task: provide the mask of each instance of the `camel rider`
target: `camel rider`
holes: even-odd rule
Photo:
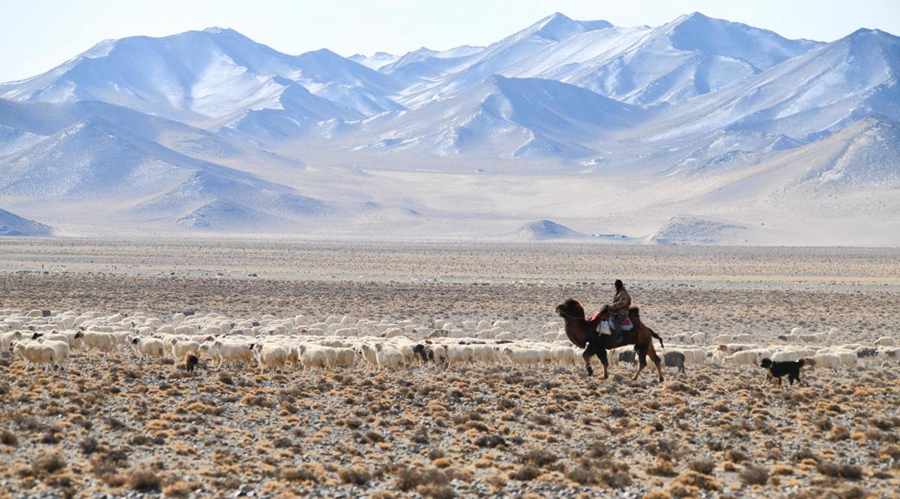
[[[615,335],[614,340],[614,344],[620,343],[622,336],[621,330],[622,324],[628,316],[628,312],[632,302],[631,298],[620,279],[615,281],[615,294],[613,302],[609,307],[612,313],[613,330]]]

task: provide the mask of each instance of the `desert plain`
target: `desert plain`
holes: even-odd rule
[[[900,359],[882,353],[838,369],[803,368],[803,386],[764,384],[765,372],[760,367],[731,365],[712,359],[687,366],[684,375],[668,368],[661,384],[650,368],[633,381],[634,365],[613,365],[610,378],[587,377],[583,364],[523,366],[497,362],[375,370],[367,366],[260,373],[255,363],[220,368],[202,356],[196,372],[188,373],[172,358],[140,361],[132,350],[124,348],[110,355],[73,350],[66,370],[29,369],[8,351],[0,352],[0,497],[72,497],[899,497],[900,485]],[[612,299],[612,280],[624,280],[645,320],[666,342],[659,352],[683,346],[685,336],[707,332],[705,344],[688,346],[714,350],[723,335],[751,335],[754,346],[787,346],[782,338],[798,328],[810,334],[829,333],[815,348],[851,345],[873,346],[885,336],[900,341],[900,253],[899,249],[706,247],[581,244],[376,243],[201,240],[128,241],[26,238],[0,240],[0,318],[33,315],[32,327],[65,311],[157,319],[169,325],[179,313],[195,317],[207,314],[253,322],[302,316],[315,323],[334,317],[418,325],[425,329],[471,321],[506,321],[517,342],[537,341],[557,322],[554,307],[570,296],[580,300],[591,313]]]

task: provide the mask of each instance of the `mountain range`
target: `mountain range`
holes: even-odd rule
[[[0,83],[0,207],[4,216],[35,223],[37,233],[64,235],[214,235],[366,239],[590,239],[590,234],[620,234],[621,240],[666,244],[900,245],[900,38],[882,31],[861,29],[829,43],[787,39],[773,32],[694,13],[657,27],[617,27],[603,20],[577,21],[557,13],[488,46],[464,46],[442,51],[421,48],[408,53],[341,56],[326,49],[295,55],[281,53],[229,29],[212,28],[159,38],[138,36],[103,42],[46,73],[21,81]]]

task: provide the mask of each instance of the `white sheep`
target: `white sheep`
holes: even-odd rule
[[[59,361],[58,353],[52,345],[48,345],[37,342],[26,341],[13,341],[11,347],[14,355],[21,357],[27,364],[39,367],[44,367],[45,371],[49,373],[54,363]]]
[[[896,346],[896,342],[894,338],[890,337],[881,337],[875,341],[875,346],[885,347],[889,347]]]
[[[386,368],[393,369],[397,369],[406,365],[406,361],[404,355],[397,349],[390,345],[386,345],[378,342],[375,346],[377,364],[379,369]]]
[[[225,340],[218,339],[205,342],[200,345],[201,350],[206,352],[211,359],[218,361],[216,370],[220,369],[225,362],[249,362],[253,360],[252,352],[250,348],[250,344],[244,341]]]
[[[336,360],[333,367],[339,367],[350,368],[356,366],[356,355],[353,349],[349,348],[335,348],[336,356]]]
[[[3,351],[9,351],[11,348],[13,342],[18,341],[22,341],[28,338],[32,335],[28,332],[16,330],[17,331],[8,332],[0,334],[0,348]]]
[[[61,369],[65,369],[67,360],[69,359],[70,349],[68,342],[64,340],[43,339],[39,342],[51,347],[55,350],[54,363]]]
[[[183,359],[187,353],[199,354],[200,350],[200,343],[190,340],[180,339],[176,337],[173,337],[169,339],[171,350],[176,361],[179,359]]]
[[[830,368],[837,371],[841,366],[841,358],[837,355],[829,353],[817,353],[816,355],[809,359],[811,361],[808,363],[816,368]]]
[[[165,349],[163,341],[157,338],[146,338],[134,337],[131,341],[133,347],[139,358],[139,362],[143,361],[144,357],[155,358],[164,358],[165,353]]]
[[[83,331],[83,342],[90,351],[99,351],[108,354],[116,351],[118,347],[118,343],[116,337],[111,333],[92,331]]]
[[[257,361],[260,368],[260,372],[264,373],[267,367],[275,371],[280,371],[284,369],[288,360],[289,352],[288,348],[280,345],[267,343],[265,344],[253,344],[251,348],[253,354]]]
[[[448,364],[452,363],[455,364],[465,364],[474,361],[474,351],[471,346],[465,345],[446,345],[447,359]]]
[[[501,351],[504,356],[515,366],[537,366],[542,362],[543,358],[541,352],[535,349],[520,347],[504,347]]]

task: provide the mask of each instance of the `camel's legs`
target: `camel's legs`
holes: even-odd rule
[[[604,372],[604,379],[608,379],[608,370],[609,364],[607,355],[607,351],[603,348],[598,348],[598,351],[597,355],[601,362],[603,366]]]
[[[632,379],[637,380],[642,371],[645,369],[647,364],[646,360],[647,350],[642,348],[638,348],[637,351],[638,355],[639,365],[638,369]]]
[[[659,377],[659,382],[663,382],[664,380],[662,368],[660,358],[656,353],[653,347],[652,342],[648,349],[648,354],[655,365],[657,369]]]

